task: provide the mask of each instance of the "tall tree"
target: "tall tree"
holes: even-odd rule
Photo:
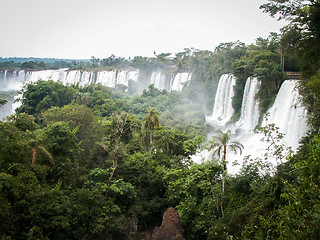
[[[146,134],[146,139],[147,149],[148,151],[152,149],[151,148],[153,140],[153,135],[154,129],[158,127],[159,125],[160,117],[160,113],[153,107],[149,107],[148,112],[148,114],[144,117],[143,122],[143,128]]]
[[[212,139],[209,143],[208,150],[213,150],[213,157],[217,155],[221,160],[223,166],[222,181],[222,192],[224,195],[225,189],[225,179],[227,172],[227,150],[229,149],[234,152],[237,153],[238,149],[241,155],[242,153],[243,146],[240,142],[234,141],[230,141],[231,135],[231,131],[229,130],[225,132],[218,130],[218,135],[212,137]]]
[[[260,6],[264,11],[273,17],[278,15],[278,19],[285,19],[289,21],[289,24],[282,29],[283,36],[281,40],[281,45],[286,49],[297,54],[299,61],[299,66],[304,78],[306,79],[315,74],[320,66],[320,46],[320,2],[317,0],[269,0],[269,3]]]
[[[111,117],[110,120],[105,122],[107,135],[102,146],[112,160],[112,172],[109,178],[108,182],[108,186],[110,186],[112,180],[118,167],[118,162],[121,157],[122,153],[126,151],[125,143],[127,143],[132,136],[134,130],[138,127],[138,123],[135,117],[125,112],[122,112],[118,114],[114,113]]]

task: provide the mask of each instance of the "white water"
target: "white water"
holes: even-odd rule
[[[298,146],[299,140],[301,137],[305,136],[308,129],[307,126],[307,112],[305,108],[300,104],[299,99],[300,95],[296,87],[297,80],[288,80],[283,82],[278,94],[272,107],[271,107],[268,112],[271,115],[263,120],[262,126],[272,123],[276,125],[281,133],[285,134],[284,139],[287,145],[293,148],[293,150],[296,150]]]
[[[259,116],[259,106],[255,96],[259,89],[259,80],[252,78],[247,80],[244,93],[240,118],[238,122],[228,126],[222,126],[221,123],[226,123],[229,119],[228,114],[225,114],[231,102],[230,93],[233,86],[229,83],[231,76],[223,75],[220,79],[215,99],[216,99],[213,116],[207,117],[207,122],[217,129],[232,129],[235,134],[231,136],[231,141],[238,141],[244,145],[243,155],[235,154],[228,154],[227,158],[228,162],[228,173],[235,173],[239,171],[240,166],[232,166],[233,161],[236,160],[241,164],[245,156],[250,155],[251,159],[259,158],[263,160],[270,143],[262,142],[263,134],[253,134],[252,129],[258,124]],[[306,110],[299,102],[299,94],[297,89],[295,88],[296,80],[288,80],[283,82],[273,105],[269,110],[269,117],[263,119],[262,126],[273,123],[278,127],[280,132],[284,134],[283,144],[291,148],[295,151],[299,145],[299,141],[301,137],[305,136],[308,129],[307,124],[307,114]],[[212,158],[212,153],[207,151],[203,151],[193,158],[194,161],[199,163],[208,160]],[[276,159],[269,159],[272,165],[277,165]],[[229,94],[229,98],[224,96]],[[227,102],[222,102],[225,98]],[[207,135],[213,135],[213,133]]]
[[[245,86],[242,103],[241,110],[240,118],[239,119],[232,127],[232,131],[233,133],[238,130],[243,131],[249,132],[257,126],[259,121],[260,113],[259,107],[259,103],[256,99],[256,94],[257,94],[259,90],[260,84],[259,80],[255,78],[248,78]]]
[[[66,85],[75,85],[77,84],[82,87],[92,84],[96,83],[100,83],[105,86],[113,88],[118,84],[122,84],[128,86],[128,81],[130,80],[137,81],[139,74],[139,70],[133,71],[101,71],[97,73],[92,71],[85,71],[62,69],[57,70],[53,70],[33,71],[26,72],[22,70],[20,71],[15,71],[11,72],[7,71],[0,71],[0,91],[7,91],[13,90],[17,91],[22,89],[23,84],[28,83],[33,83],[41,79],[45,81],[52,80],[56,82],[60,82]]]
[[[0,74],[0,91],[6,92],[11,91],[17,91],[21,90],[22,87],[24,82],[26,81],[27,76],[24,71],[12,71],[14,72],[6,71],[1,71]]]
[[[80,82],[81,76],[81,71],[69,71],[62,75],[63,78],[59,80],[65,85],[73,85],[77,83],[78,82]]]
[[[185,73],[177,73],[175,77],[174,78],[171,89],[171,91],[182,91],[183,87],[185,83],[191,80],[191,74],[189,73],[183,72]]]
[[[135,70],[137,71],[131,71],[127,72],[127,77],[128,81],[131,80],[137,82],[138,80],[139,74],[139,70]]]
[[[221,76],[217,89],[212,115],[207,117],[206,119],[207,123],[216,127],[219,128],[223,127],[229,121],[232,116],[234,112],[232,105],[232,98],[234,95],[233,87],[235,84],[235,78],[233,75],[229,74],[225,74]]]
[[[172,82],[172,74],[168,74],[161,72],[153,72],[150,79],[150,83],[148,84],[154,84],[154,87],[160,90],[165,90],[169,91],[171,90]]]
[[[97,77],[96,84],[100,83],[101,84],[107,87],[114,88],[116,84],[116,71],[100,71],[102,72],[98,72]]]
[[[139,71],[119,71],[117,77],[116,84],[121,84],[127,86],[128,86],[129,79],[130,80],[137,81],[138,77]]]
[[[29,83],[33,83],[41,79],[45,81],[52,80],[56,82],[60,82],[65,85],[78,85],[81,87],[88,86],[92,84],[101,84],[107,87],[114,88],[120,84],[128,87],[129,80],[137,82],[139,81],[139,70],[128,70],[98,71],[100,72],[61,69],[56,70],[30,71],[28,72],[22,71],[0,71],[0,91],[4,92],[15,91],[20,91],[25,84]],[[173,91],[181,91],[183,84],[191,79],[191,73],[178,73],[174,79],[172,73],[154,72],[146,79],[141,79],[142,83],[138,84],[147,88],[149,84],[154,84],[155,87],[161,90]],[[5,107],[3,106],[0,110],[0,117],[8,115],[12,113],[12,107],[13,101],[10,100],[6,105],[11,105]]]
[[[127,86],[130,79],[131,80],[137,82],[139,78],[139,70],[99,71],[100,72],[60,69],[58,70],[52,70],[32,71],[26,72],[22,70],[20,71],[0,71],[0,91],[9,91],[13,90],[17,91],[21,89],[24,84],[32,82],[33,83],[41,79],[45,81],[52,80],[56,82],[60,82],[65,85],[78,85],[81,87],[87,86],[91,84],[97,84],[99,83],[107,87],[113,88],[120,84]],[[174,91],[181,91],[184,83],[191,80],[191,73],[177,73],[174,79],[172,73],[153,72],[147,80],[148,84],[154,84],[155,87],[161,90]]]

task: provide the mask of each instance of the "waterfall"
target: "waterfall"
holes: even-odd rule
[[[171,91],[182,91],[182,90],[184,83],[185,83],[191,80],[191,74],[186,72],[182,73],[177,73],[174,79],[172,84]]]
[[[232,162],[237,159],[240,164],[247,155],[252,159],[259,158],[263,160],[270,143],[262,141],[263,134],[254,134],[251,130],[258,124],[259,118],[259,105],[255,98],[260,86],[260,82],[255,78],[248,78],[245,86],[240,117],[239,121],[227,127],[235,133],[231,137],[231,141],[238,141],[244,145],[243,155],[229,153],[227,157],[228,161],[228,173],[235,173],[240,170],[240,166],[233,166]],[[295,87],[298,80],[287,80],[283,82],[273,105],[269,110],[269,116],[262,120],[262,126],[272,123],[279,127],[279,131],[284,134],[283,142],[295,151],[299,145],[299,140],[306,135],[308,129],[307,124],[307,110],[300,104],[299,100],[300,96],[298,91]],[[233,76],[227,75],[223,75],[220,79],[215,98],[214,110],[212,116],[207,117],[207,122],[217,128],[223,128],[222,123],[226,124],[229,119],[230,114],[225,114],[230,103],[230,94],[232,86],[231,80]],[[207,151],[203,151],[191,158],[196,162],[201,162],[212,158],[212,153]],[[277,164],[275,158],[269,157],[268,160],[273,166]],[[208,138],[216,133],[208,133]]]
[[[39,71],[31,71],[27,73],[28,76],[26,80],[29,82],[33,82],[33,83],[41,79],[42,80],[46,81],[51,80],[55,81],[55,82],[59,81],[60,77],[60,71],[58,70],[43,70]]]
[[[139,72],[138,70],[134,71],[135,70],[128,71],[124,70],[120,71],[105,71],[95,72],[91,71],[69,70],[65,68],[64,69],[52,70],[30,71],[27,72],[22,70],[20,71],[0,71],[0,91],[5,92],[13,91],[17,91],[21,90],[24,84],[29,83],[33,83],[41,79],[45,81],[52,80],[56,82],[60,82],[65,85],[77,85],[77,84],[81,87],[87,86],[91,84],[98,83],[108,87],[113,88],[118,84],[122,84],[128,86],[128,80],[138,81]],[[14,103],[14,94],[9,94],[13,96],[11,96],[6,105],[1,107],[0,112],[0,118],[4,117],[13,113],[18,103]],[[165,81],[162,83],[157,81],[157,83],[165,87]],[[166,76],[164,73],[163,75],[166,81]]]
[[[137,71],[130,71],[127,73],[127,77],[128,81],[131,80],[137,82],[138,80],[139,74],[139,70],[135,70]]]
[[[5,70],[0,72],[0,91],[6,92],[11,91],[20,91],[23,85],[26,80],[26,75],[24,71],[9,71]]]
[[[60,80],[62,84],[67,85],[73,85],[79,82],[80,82],[81,78],[81,71],[77,71],[73,70],[75,71],[69,71],[65,74],[67,75],[63,75],[64,78]]]
[[[296,151],[299,145],[299,140],[306,135],[308,129],[307,124],[307,111],[301,104],[299,101],[300,96],[298,91],[295,87],[298,80],[287,80],[282,83],[273,105],[268,111],[269,115],[262,120],[262,125],[263,127],[269,124],[274,124],[284,136],[281,143],[292,148],[293,151]],[[263,134],[244,134],[236,136],[236,140],[241,142],[244,146],[243,157],[250,154],[253,159],[257,157],[263,159],[268,150],[266,150],[270,145],[270,143],[261,141]],[[268,161],[274,165],[277,164],[275,158],[269,157]]]
[[[126,71],[122,70],[124,71],[119,71],[117,77],[116,84],[121,84],[127,86],[128,86],[129,79],[130,80],[137,81],[139,73],[139,71]]]
[[[0,71],[0,86],[2,91],[21,90],[24,83],[32,82],[33,83],[41,79],[45,81],[52,80],[56,82],[60,82],[65,85],[78,85],[82,87],[92,84],[96,83],[100,83],[105,86],[113,88],[118,84],[122,84],[128,86],[128,80],[138,81],[139,71],[135,70],[128,71],[124,70],[118,71],[102,71],[98,72],[88,71],[73,70],[63,69],[58,70],[52,70],[30,71],[26,72],[22,70],[20,71]],[[161,89],[167,89],[166,82],[166,74],[161,74],[160,80],[157,79],[155,80],[158,87],[164,87]]]
[[[232,116],[234,111],[232,105],[232,98],[234,95],[233,87],[235,84],[235,78],[233,75],[229,74],[224,74],[220,78],[216,93],[214,106],[212,115],[206,118],[206,120],[209,124],[214,125],[222,126],[226,124],[230,119]]]
[[[161,72],[153,72],[151,76],[150,83],[150,84],[154,84],[154,87],[161,90],[165,90],[170,91],[171,89],[172,74],[168,74]]]
[[[95,72],[91,71],[69,70],[65,68],[64,69],[52,70],[30,71],[0,71],[0,86],[3,91],[13,90],[20,91],[24,83],[33,83],[41,79],[45,81],[52,80],[56,82],[60,82],[65,85],[78,85],[81,87],[87,86],[94,83],[98,84],[99,83],[107,87],[114,88],[118,83],[127,86],[130,79],[131,80],[137,82],[139,78],[139,70],[121,70],[117,71],[115,70]],[[149,80],[148,79],[149,84],[154,84],[155,87],[161,90],[174,91],[181,91],[184,83],[191,79],[191,73],[178,73],[173,80],[172,73],[157,72],[153,72]]]
[[[100,83],[101,84],[107,87],[114,88],[116,84],[116,71],[100,71],[102,72],[98,72],[97,77],[96,84]]]
[[[84,86],[88,86],[93,83],[94,83],[94,77],[95,79],[94,74],[95,76],[94,72],[90,71],[91,72],[85,71],[83,71],[81,75],[81,78],[79,82],[79,86],[84,87]]]
[[[128,82],[127,73],[129,72],[125,71],[119,71],[117,77],[116,83],[118,84],[122,84],[123,85],[128,86]]]
[[[298,146],[299,140],[301,137],[305,136],[308,129],[306,119],[307,121],[307,110],[303,107],[299,101],[299,93],[296,87],[297,80],[287,80],[283,82],[273,105],[269,110],[269,117],[264,118],[262,125],[266,127],[266,124],[272,123],[279,127],[279,131],[284,134],[284,141],[295,150]]]
[[[249,77],[246,82],[244,91],[243,96],[240,118],[239,119],[231,128],[233,131],[238,129],[248,131],[250,131],[256,127],[259,121],[260,114],[259,107],[259,103],[256,99],[256,94],[258,93],[260,84],[259,80],[256,78],[251,78]]]
[[[0,121],[4,120],[5,117],[10,115],[14,113],[13,105],[14,103],[15,98],[12,96],[11,96],[7,99],[8,103],[0,107]]]

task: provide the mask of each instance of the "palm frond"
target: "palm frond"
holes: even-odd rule
[[[47,160],[54,166],[55,166],[55,161],[51,153],[50,153],[42,146],[38,146],[38,147],[41,151]]]

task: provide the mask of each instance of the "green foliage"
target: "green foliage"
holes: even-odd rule
[[[0,122],[0,149],[1,147],[0,156],[0,161],[1,169],[7,169],[12,162],[23,162],[24,160],[25,151],[24,146],[24,142],[20,140],[22,139],[22,134],[13,123],[9,122]]]
[[[16,127],[21,131],[26,131],[28,130],[33,131],[37,129],[38,127],[37,123],[34,121],[36,120],[35,117],[26,113],[23,113],[19,114],[13,115],[8,118],[8,122],[9,121],[13,122]]]
[[[38,115],[42,111],[50,108],[54,106],[62,107],[63,106],[70,103],[73,99],[75,91],[74,89],[52,81],[38,81],[35,83],[31,83],[26,86],[26,91],[23,92],[22,101],[22,105],[16,110],[19,114],[24,112],[32,115]]]
[[[237,59],[233,63],[233,72],[237,79],[234,89],[235,95],[234,95],[232,104],[236,114],[240,114],[243,93],[245,84],[248,77],[257,77],[260,81],[260,87],[256,98],[259,99],[260,109],[261,113],[265,113],[272,104],[277,93],[280,88],[282,82],[285,80],[286,76],[281,65],[280,43],[279,36],[272,32],[267,39],[259,38],[256,41],[256,45],[249,45],[245,55]]]
[[[72,65],[70,60],[65,60],[42,58],[3,58],[5,59],[0,58],[0,70],[8,70],[13,71],[20,70],[22,69],[27,71],[32,70],[38,70],[53,69],[66,68],[70,68]]]
[[[312,76],[310,80],[305,82],[300,85],[300,91],[303,95],[303,100],[302,100],[304,104],[308,110],[309,116],[308,121],[309,119],[309,125],[317,132],[320,126],[320,118],[318,108],[319,110],[319,105],[320,103],[318,98],[320,91],[320,69],[319,69],[316,75]]]
[[[89,155],[93,154],[96,144],[102,136],[102,130],[95,117],[91,111],[91,109],[83,105],[73,104],[66,105],[61,108],[57,107],[54,107],[46,111],[45,110],[41,116],[43,123],[47,124],[51,124],[57,122],[63,122],[68,123],[71,129],[76,129],[76,136],[81,147],[85,151],[84,154]]]
[[[176,205],[179,213],[181,217],[182,225],[184,229],[185,237],[188,239],[207,239],[208,231],[214,223],[217,218],[222,215],[220,206],[221,200],[221,192],[220,175],[223,169],[213,162],[209,162],[199,165],[194,163],[189,169],[173,169],[168,171],[165,178],[168,186],[167,195],[168,200],[172,205]],[[192,228],[188,227],[192,225]]]
[[[0,98],[0,105],[3,105],[7,103],[7,100]]]

